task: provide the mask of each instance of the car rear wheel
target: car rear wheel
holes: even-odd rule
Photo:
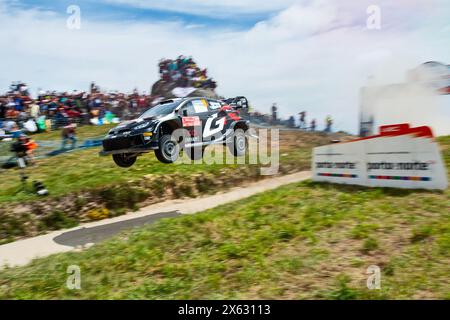
[[[119,167],[123,167],[125,168],[130,167],[136,162],[137,156],[133,154],[129,154],[125,153],[123,154],[113,154],[113,156],[112,156],[114,161]]]
[[[161,137],[159,145],[159,149],[155,150],[155,154],[158,160],[164,163],[171,163],[175,162],[178,158],[179,154],[179,145],[177,141],[171,136],[173,135],[166,134]]]
[[[245,155],[247,148],[247,139],[245,133],[241,130],[236,130],[234,133],[233,141],[234,143],[229,144],[229,148],[233,155],[236,157]]]

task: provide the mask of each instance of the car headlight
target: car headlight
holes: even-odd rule
[[[145,122],[141,124],[134,127],[133,130],[141,130],[147,128],[148,126],[150,130],[152,126],[152,124],[151,126],[152,122]]]

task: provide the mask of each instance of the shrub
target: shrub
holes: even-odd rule
[[[426,226],[421,226],[413,230],[411,238],[411,242],[418,242],[424,240],[432,235],[432,227],[428,225],[424,225]]]
[[[4,242],[9,242],[4,240],[8,240],[15,237],[22,236],[26,234],[25,224],[26,223],[19,218],[11,215],[5,214],[0,214],[0,244]]]
[[[85,204],[86,206],[87,200],[82,196],[77,196],[74,203],[75,205],[75,209],[76,211],[80,211],[83,207]]]
[[[41,219],[40,229],[43,230],[55,230],[74,227],[74,226],[78,225],[78,221],[75,219],[66,215],[64,212],[58,210],[52,212]]]
[[[106,208],[102,208],[100,209],[93,209],[87,212],[87,216],[92,220],[99,220],[107,218],[110,216],[110,213],[108,209]]]
[[[368,253],[371,251],[375,250],[379,247],[378,242],[376,239],[372,238],[368,238],[364,241],[362,250],[364,253]]]
[[[149,192],[140,188],[127,186],[125,186],[106,188],[99,191],[99,195],[105,204],[106,208],[110,209],[129,208],[135,208],[136,204],[144,200],[149,196]]]
[[[337,289],[333,291],[330,295],[331,300],[332,299],[341,300],[353,300],[358,298],[358,291],[349,287],[348,285],[350,281],[349,277],[345,275],[342,275],[338,277],[337,282]]]

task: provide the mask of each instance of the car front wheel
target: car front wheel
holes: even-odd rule
[[[120,167],[125,167],[123,168],[131,167],[135,162],[137,158],[137,156],[136,155],[124,153],[125,154],[115,154],[112,156],[115,163]]]
[[[166,134],[161,137],[159,144],[159,149],[155,150],[155,154],[158,160],[164,163],[171,163],[175,162],[178,158],[179,154],[179,145],[177,141],[171,136],[173,135]]]

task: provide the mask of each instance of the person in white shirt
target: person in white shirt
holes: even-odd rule
[[[37,119],[39,117],[40,113],[40,108],[38,104],[37,105],[35,101],[34,100],[30,106],[30,116],[35,119]]]

